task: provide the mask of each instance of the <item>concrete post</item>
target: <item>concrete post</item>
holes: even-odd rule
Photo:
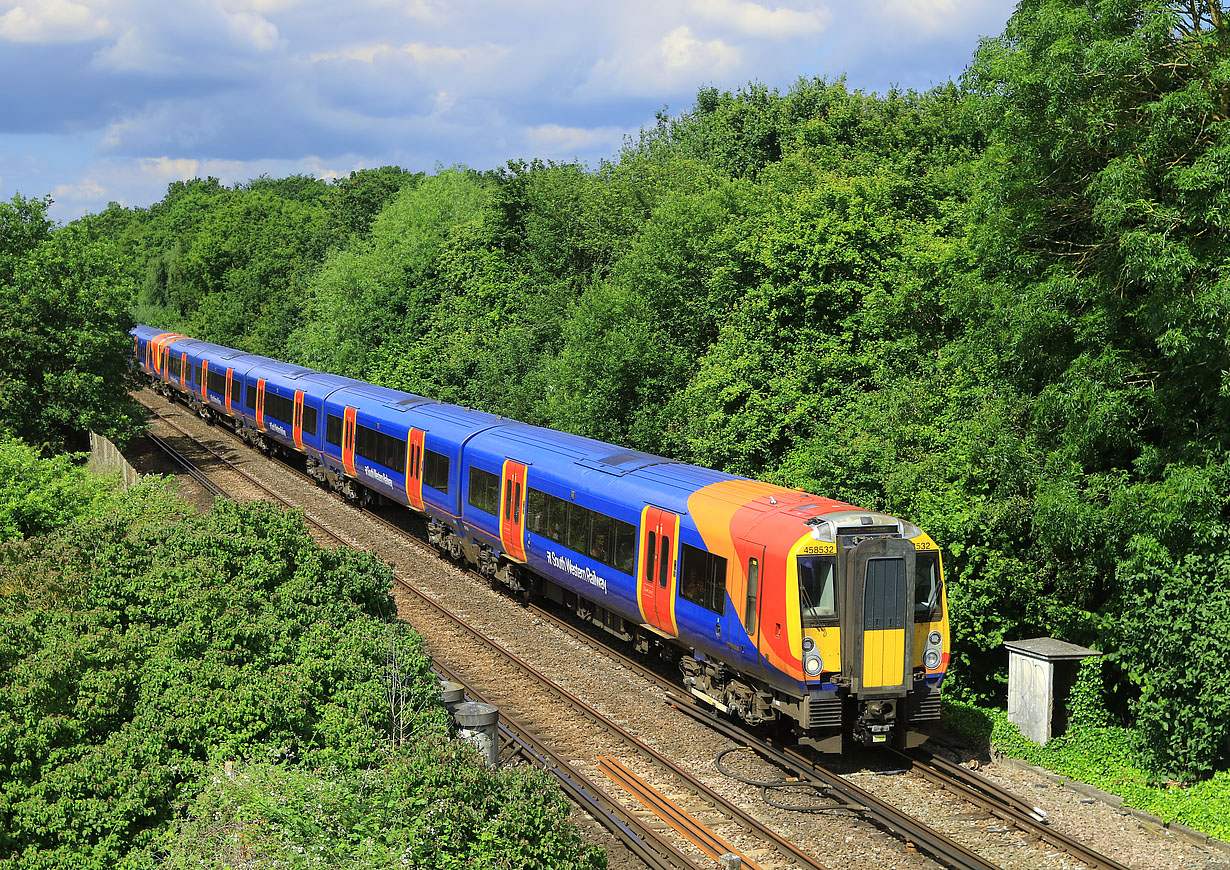
[[[741,870],[742,866],[742,860],[740,856],[731,853],[727,853],[718,858],[718,863],[720,870]]]
[[[494,768],[499,767],[498,708],[488,704],[473,702],[464,702],[457,705],[454,711],[454,717],[459,727],[459,737],[474,744],[489,766]]]
[[[442,681],[440,693],[442,702],[451,714],[454,712],[457,705],[463,702],[464,698],[464,688],[460,684],[449,681]]]

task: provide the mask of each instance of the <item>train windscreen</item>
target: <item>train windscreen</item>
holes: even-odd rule
[[[838,617],[835,560],[834,556],[800,556],[798,560],[798,568],[801,618],[803,627],[814,627],[835,624]]]

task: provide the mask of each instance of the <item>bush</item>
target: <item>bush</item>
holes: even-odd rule
[[[415,636],[383,619],[391,613],[389,568],[370,555],[318,547],[297,517],[264,504],[219,503],[211,515],[197,519],[157,483],[130,490],[50,535],[7,545],[0,556],[0,854],[14,857],[14,867],[111,867],[146,856],[179,801],[190,795],[201,773],[227,758],[302,761],[354,769],[381,762],[391,748],[386,666],[392,647],[402,668],[411,735],[444,734],[447,719],[435,699],[438,687]]]
[[[1128,556],[1119,572],[1126,594],[1119,627],[1119,660],[1141,692],[1134,709],[1140,746],[1150,763],[1186,781],[1206,777],[1230,764],[1230,526],[1216,525],[1198,531],[1191,552],[1177,558],[1150,538],[1135,538]]]
[[[409,866],[439,868],[604,868],[606,863],[599,848],[585,846],[568,820],[570,806],[543,773],[526,769],[493,771],[483,766],[466,745],[430,737],[409,753],[400,753],[378,767],[360,770],[329,766],[313,769],[261,762],[240,766],[233,779],[211,772],[168,842],[160,865],[167,868],[315,867],[359,869]]]

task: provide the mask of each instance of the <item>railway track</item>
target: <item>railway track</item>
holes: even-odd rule
[[[810,758],[758,738],[698,708],[693,702],[675,697],[674,707],[712,728],[732,742],[743,745],[787,776],[802,782],[811,782],[828,796],[829,804],[824,809],[857,814],[906,841],[909,850],[917,849],[934,858],[939,864],[965,870],[988,870],[996,865],[910,816],[904,814]],[[902,763],[912,771],[1017,828],[1099,870],[1127,870],[1122,865],[1051,829],[1037,810],[983,778],[934,757],[911,756],[902,758]],[[531,605],[529,610],[590,647],[597,646],[624,666],[670,692],[680,691],[674,681],[542,607]],[[369,511],[363,515],[389,528],[416,548],[438,554],[437,549],[413,536],[407,529]],[[811,861],[788,866],[820,866],[812,859],[796,854],[793,860]],[[564,691],[552,683],[548,690],[563,702]],[[610,829],[624,822],[609,820],[603,824]],[[579,780],[594,782],[578,771]],[[594,721],[597,712],[586,714]],[[624,739],[624,746],[637,745]],[[301,475],[293,466],[285,466]],[[621,803],[627,812],[630,805]]]

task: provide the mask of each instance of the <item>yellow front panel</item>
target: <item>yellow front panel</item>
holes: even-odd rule
[[[880,631],[868,631],[864,633],[862,684],[864,688],[873,688],[897,686],[902,685],[905,662],[905,629],[892,629]]]

